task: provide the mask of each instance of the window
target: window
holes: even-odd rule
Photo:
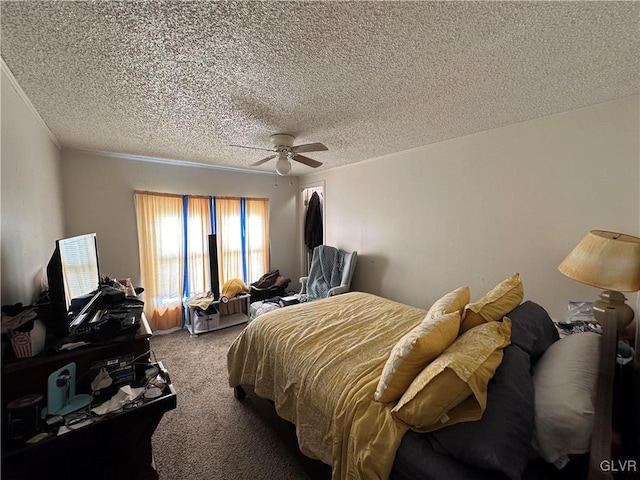
[[[211,290],[208,255],[209,255],[207,237],[212,231],[211,220],[210,197],[188,197],[187,202],[187,217],[186,240],[187,249],[186,253],[187,265],[187,275],[185,289],[185,296],[208,291]]]
[[[209,254],[207,238],[210,233],[217,233],[219,280],[221,285],[232,278],[239,278],[248,284],[256,280],[269,270],[269,234],[268,199],[248,199],[236,197],[221,197],[183,196],[141,192],[136,192],[136,203],[142,282],[145,292],[145,312],[153,329],[163,330],[182,325],[182,298],[210,290]]]
[[[246,199],[245,217],[246,247],[246,254],[245,254],[249,283],[256,281],[265,273],[269,270],[269,214],[268,201],[261,199]]]
[[[70,305],[72,299],[89,294],[98,288],[100,280],[99,276],[95,234],[86,234],[78,236],[59,240],[58,242],[63,272],[64,288],[67,305]]]
[[[227,281],[233,278],[239,278],[245,280],[243,256],[242,226],[241,217],[241,203],[239,198],[215,198],[216,220],[216,230],[218,249],[219,277],[221,286]]]

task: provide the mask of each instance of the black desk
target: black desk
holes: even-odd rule
[[[123,342],[117,339],[64,352],[48,355],[44,352],[35,357],[27,358],[3,358],[1,383],[2,409],[9,402],[25,395],[38,393],[44,395],[46,400],[48,376],[54,371],[70,362],[76,362],[78,380],[87,372],[92,362],[125,355],[131,353],[137,358],[136,362],[150,362],[150,339],[152,331],[143,313],[139,329],[131,339],[129,335]]]
[[[158,363],[167,383],[162,396],[147,400],[138,406],[127,409],[121,412],[109,414],[91,424],[81,427],[59,436],[53,436],[33,445],[14,447],[4,445],[2,456],[2,478],[7,480],[56,479],[84,480],[88,478],[102,480],[131,479],[157,479],[158,475],[153,466],[151,438],[164,413],[177,407],[176,392],[164,367]]]

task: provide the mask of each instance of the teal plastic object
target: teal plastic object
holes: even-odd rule
[[[87,394],[75,395],[76,373],[76,365],[74,361],[51,373],[48,379],[48,390],[47,403],[48,415],[64,415],[80,409],[90,404],[91,396]]]

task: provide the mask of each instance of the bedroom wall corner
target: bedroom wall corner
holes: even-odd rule
[[[4,62],[2,60],[1,77],[1,176],[1,296],[3,306],[20,302],[28,306],[41,291],[46,271],[46,266],[55,247],[55,240],[64,236],[64,215],[61,179],[60,153],[53,136],[35,110]]]

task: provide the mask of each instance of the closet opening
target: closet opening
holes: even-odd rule
[[[323,181],[322,183],[301,186],[300,191],[301,219],[300,226],[301,224],[301,276],[305,276],[308,274],[311,262],[313,248],[318,245],[324,244],[326,236],[325,205],[325,186]]]

